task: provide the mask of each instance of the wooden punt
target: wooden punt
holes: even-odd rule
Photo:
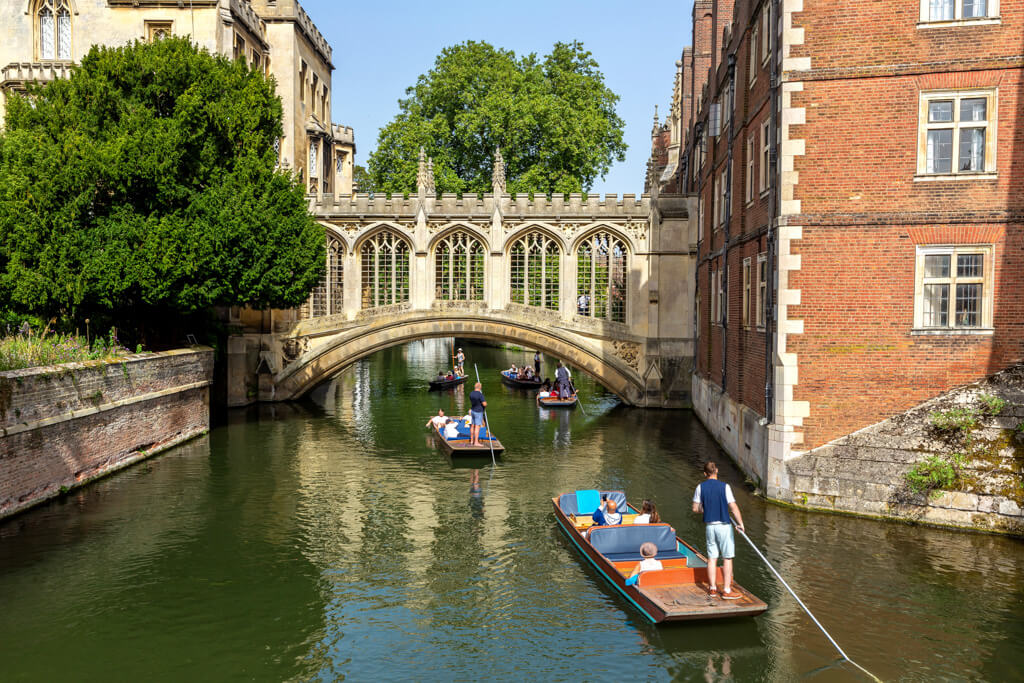
[[[442,390],[454,387],[462,384],[466,382],[468,378],[468,375],[463,375],[449,380],[433,380],[429,382],[429,390],[432,391]]]
[[[573,544],[613,587],[652,622],[698,620],[758,615],[768,609],[765,603],[734,582],[731,589],[740,594],[740,599],[730,600],[708,594],[707,558],[677,536],[668,524],[648,524],[634,525],[630,523],[639,511],[628,503],[623,508],[623,525],[591,528],[593,523],[590,515],[575,514],[576,493],[568,493],[552,499],[556,520]],[[658,557],[663,566],[662,570],[641,573],[636,585],[626,586],[626,580],[640,561],[639,546],[644,541],[656,542],[659,547]],[[623,492],[601,492],[606,495],[626,501]],[[720,591],[723,584],[722,569],[719,565],[717,583]],[[610,551],[626,548],[632,550],[635,544],[635,553]],[[675,551],[668,549],[674,543]]]
[[[461,456],[490,457],[492,445],[495,457],[502,454],[505,449],[499,440],[495,436],[490,444],[485,440],[481,440],[481,446],[471,446],[469,436],[456,440],[447,440],[443,435],[438,427],[432,426],[435,439],[443,450],[450,456],[454,457]],[[481,437],[486,436],[486,432],[482,431]]]
[[[512,375],[510,371],[506,370],[500,372],[502,383],[510,387],[524,389],[538,389],[543,383],[543,379],[529,380],[522,380]]]
[[[567,399],[563,399],[547,397],[538,398],[538,401],[541,406],[548,408],[574,408],[578,402],[578,398],[575,394]]]

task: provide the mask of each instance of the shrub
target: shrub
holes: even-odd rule
[[[922,462],[914,466],[906,475],[907,485],[914,491],[918,493],[929,493],[938,489],[950,489],[955,485],[959,477],[958,470],[964,461],[964,456],[960,454],[953,454],[948,459],[938,455],[932,455]]]
[[[992,416],[999,415],[1006,406],[1006,401],[1000,397],[985,393],[981,393],[978,398],[982,406],[982,411],[985,415]]]
[[[972,408],[955,408],[950,410],[930,413],[930,421],[932,426],[941,431],[955,431],[959,430],[967,432],[975,428],[978,424],[978,413]]]
[[[129,353],[117,340],[116,333],[112,330],[107,338],[99,337],[89,342],[84,336],[55,334],[46,329],[37,334],[26,324],[15,334],[0,337],[0,371],[12,370],[33,367],[120,357]]]

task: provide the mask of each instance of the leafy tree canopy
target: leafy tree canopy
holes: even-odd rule
[[[533,53],[518,59],[513,51],[496,48],[485,42],[469,41],[443,50],[432,69],[407,90],[408,97],[399,101],[400,113],[380,131],[376,152],[371,155],[368,168],[376,191],[415,192],[419,147],[424,147],[433,159],[437,192],[490,192],[495,148],[500,148],[506,164],[507,188],[509,192],[581,192],[589,189],[597,178],[606,174],[614,160],[624,160],[623,122],[614,109],[619,97],[606,86],[597,63],[579,42],[555,44],[550,54],[540,59]]]
[[[0,136],[0,298],[15,310],[77,322],[89,315],[105,316],[121,328],[142,327],[169,314],[187,314],[223,304],[286,308],[302,303],[325,269],[324,231],[308,213],[303,190],[290,175],[275,170],[274,140],[280,137],[282,106],[273,81],[237,62],[201,51],[184,39],[168,39],[116,48],[94,47],[67,80],[58,80],[9,99],[5,130]]]

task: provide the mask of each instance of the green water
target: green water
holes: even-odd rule
[[[631,410],[586,379],[579,379],[583,411],[538,410],[529,395],[501,387],[497,369],[528,360],[527,354],[463,344],[484,377],[492,425],[508,450],[494,470],[487,461],[452,462],[434,447],[423,424],[439,407],[464,413],[469,389],[427,394],[426,383],[446,361],[447,344],[439,339],[386,350],[356,365],[302,403],[234,413],[207,436],[0,525],[0,681],[675,680],[862,680],[850,666],[836,665],[835,651],[739,539],[737,579],[771,606],[758,618],[657,627],[650,624],[591,570],[555,526],[549,498],[581,487],[622,488],[633,501],[650,496],[682,536],[702,547],[703,528],[689,507],[700,461],[715,456],[736,493],[750,533],[851,657],[885,680],[1020,680],[1024,674],[1024,544],[1015,540],[791,511],[754,498],[691,413]],[[481,493],[469,487],[474,467],[480,468]]]

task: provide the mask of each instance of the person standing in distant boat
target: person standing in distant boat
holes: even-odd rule
[[[470,442],[470,446],[482,446],[479,439],[480,427],[484,425],[484,410],[487,404],[482,389],[482,384],[478,382],[474,384],[474,389],[470,394],[471,411]]]
[[[708,461],[703,469],[706,478],[696,489],[693,499],[692,508],[694,513],[702,514],[706,529],[708,564],[709,593],[715,595],[717,591],[717,560],[720,555],[723,559],[723,584],[721,597],[725,599],[740,599],[740,594],[732,590],[733,560],[735,553],[735,545],[730,513],[735,519],[736,528],[742,532],[744,528],[741,515],[730,486],[717,478],[718,469],[716,463]]]
[[[465,355],[463,352],[462,348],[459,348],[455,358],[456,364],[456,375],[461,376],[465,375],[464,369]]]
[[[541,356],[539,351],[535,351],[534,358],[533,357],[535,375],[539,378],[541,374]]]
[[[557,394],[559,398],[567,397],[569,395],[570,379],[570,375],[568,370],[560,360],[556,370],[555,385]]]

